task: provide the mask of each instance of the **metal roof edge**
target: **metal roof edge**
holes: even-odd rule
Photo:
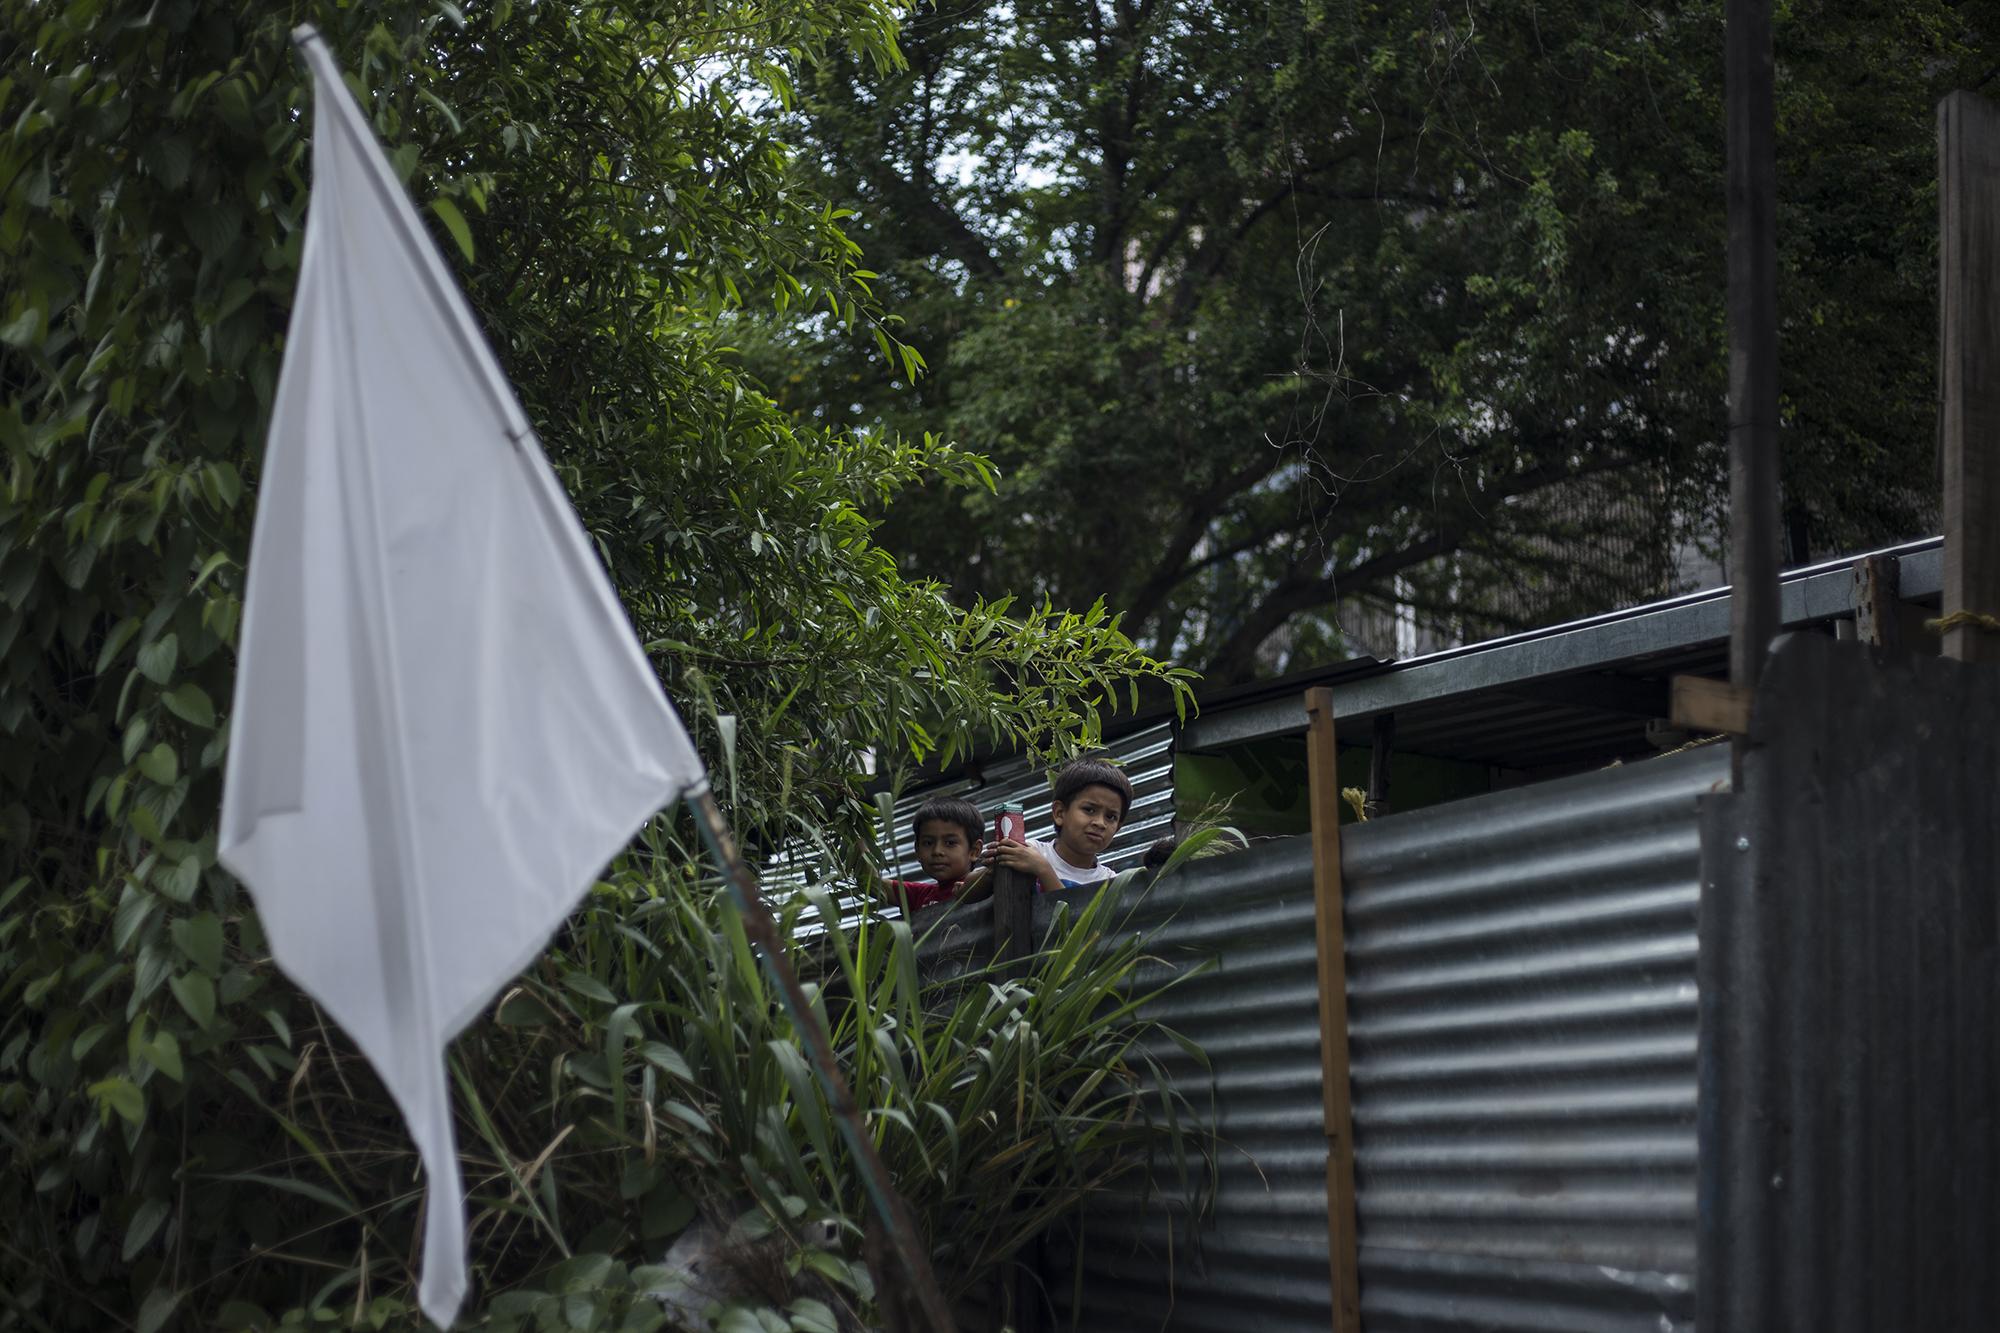
[[[1221,710],[1207,709],[1183,728],[1179,748],[1190,751],[1211,750],[1305,730],[1307,722],[1301,693],[1306,685],[1325,683],[1333,690],[1334,715],[1345,724],[1404,707],[1529,681],[1610,667],[1660,653],[1728,639],[1730,587],[1726,586],[1388,664],[1359,676],[1336,668],[1300,674],[1292,691]],[[1795,569],[1781,575],[1779,615],[1784,629],[1852,615],[1854,563],[1873,555],[1898,559],[1901,599],[1913,601],[1942,593],[1942,537],[1935,537]]]

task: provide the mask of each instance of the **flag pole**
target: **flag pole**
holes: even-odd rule
[[[905,1204],[891,1182],[846,1081],[835,1062],[830,1037],[806,997],[788,961],[779,932],[752,871],[742,859],[708,784],[704,780],[685,796],[704,841],[724,869],[746,936],[761,954],[830,1103],[836,1121],[853,1154],[876,1211],[888,1233],[891,1244],[915,1290],[917,1302],[934,1333],[950,1333],[955,1327],[929,1258]]]

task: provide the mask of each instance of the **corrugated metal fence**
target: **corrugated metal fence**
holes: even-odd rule
[[[1694,1257],[1697,796],[1726,781],[1727,754],[1715,747],[1348,827],[1343,833],[1363,1317],[1374,1330],[1672,1330],[1692,1327]],[[1084,1329],[1325,1330],[1329,1310],[1312,875],[1308,842],[1300,837],[1200,864],[1152,889],[1135,910],[1134,927],[1150,929],[1164,969],[1211,965],[1157,1005],[1159,1017],[1207,1049],[1222,1153],[1218,1192],[1196,1256],[1162,1216],[1128,1208],[1090,1219],[1081,1255]],[[1198,1104],[1208,1077],[1175,1049],[1158,1052]]]
[[[1711,803],[1705,830],[1712,899],[1703,930],[1702,1326],[1711,1333],[1895,1330],[1966,1333],[2000,1326],[2000,846],[2000,673],[1987,666],[1920,658],[1888,663],[1858,645],[1799,636],[1781,642],[1759,684],[1744,793]]]

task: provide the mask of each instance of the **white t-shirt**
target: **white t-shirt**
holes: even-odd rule
[[[1085,868],[1075,866],[1065,860],[1057,851],[1053,840],[1045,841],[1030,840],[1027,845],[1048,860],[1060,883],[1066,888],[1081,887],[1110,880],[1115,877],[1115,872],[1101,862],[1097,866]]]

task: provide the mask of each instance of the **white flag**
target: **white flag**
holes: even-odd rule
[[[277,963],[336,1018],[371,1061],[406,1117],[429,1184],[421,1307],[448,1328],[466,1293],[465,1219],[444,1063],[445,1045],[540,951],[586,887],[654,812],[702,780],[702,768],[519,405],[322,41],[303,28],[298,39],[316,82],[313,191],[297,294],[258,496],[224,794],[220,859],[251,888]]]

